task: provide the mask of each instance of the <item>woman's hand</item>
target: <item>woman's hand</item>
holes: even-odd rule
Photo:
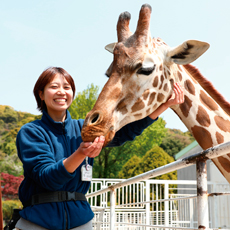
[[[179,83],[175,83],[174,86],[174,90],[173,88],[174,94],[175,95],[171,95],[171,96],[165,104],[169,107],[177,104],[182,104],[184,101],[184,91],[180,84]]]
[[[105,137],[104,136],[100,136],[95,139],[93,143],[91,142],[82,142],[77,150],[71,155],[67,158],[63,160],[63,162],[64,166],[69,173],[72,173],[77,169],[87,156],[91,158],[93,158],[99,155],[102,149],[105,139]]]
[[[154,120],[164,112],[165,110],[174,105],[183,103],[184,101],[184,91],[180,84],[179,83],[175,83],[174,86],[174,90],[173,88],[174,93],[165,103],[160,105],[154,112],[149,115],[150,118]]]
[[[95,139],[93,143],[91,142],[83,142],[81,143],[79,148],[78,149],[79,153],[89,157],[92,158],[93,158],[99,155],[102,149],[105,139],[105,137],[104,136],[100,136]]]

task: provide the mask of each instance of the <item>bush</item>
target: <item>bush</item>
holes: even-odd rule
[[[2,196],[6,199],[17,199],[18,197],[18,189],[23,179],[23,176],[16,177],[7,173],[1,173],[2,181],[1,179],[2,189]]]
[[[18,200],[5,200],[7,201],[2,201],[3,217],[4,221],[7,223],[11,218],[13,213],[13,209],[17,209],[22,208],[22,203]]]

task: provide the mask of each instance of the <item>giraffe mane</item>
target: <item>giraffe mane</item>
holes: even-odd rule
[[[196,67],[190,64],[186,64],[188,65],[183,65],[183,66],[192,76],[205,90],[219,105],[230,117],[230,103],[224,98],[222,94],[218,92],[211,82],[206,79],[200,72]]]

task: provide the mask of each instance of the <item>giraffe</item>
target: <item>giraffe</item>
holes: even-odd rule
[[[111,141],[118,130],[127,124],[145,117],[153,112],[173,94],[173,87],[174,83],[179,82],[184,88],[184,103],[179,105],[172,106],[171,108],[179,117],[193,135],[202,148],[206,149],[219,144],[230,140],[230,105],[208,80],[204,78],[198,69],[190,64],[204,53],[209,47],[208,43],[195,40],[189,40],[174,48],[169,47],[161,38],[151,38],[150,31],[150,24],[151,6],[146,4],[141,7],[136,31],[133,35],[129,29],[129,22],[131,17],[128,11],[120,14],[117,25],[117,32],[118,42],[110,44],[105,48],[114,55],[113,62],[105,73],[109,78],[102,90],[92,110],[87,115],[82,130],[82,137],[83,141],[93,141],[96,137],[101,135],[105,136],[105,145]],[[230,184],[230,153],[212,160]]]

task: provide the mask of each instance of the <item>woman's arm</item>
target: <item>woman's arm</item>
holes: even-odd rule
[[[171,96],[168,101],[163,104],[156,109],[158,110],[156,110],[151,114],[148,116],[152,119],[156,119],[159,116],[166,110],[170,107],[174,105],[183,103],[184,101],[184,92],[180,84],[179,83],[175,83],[174,86],[174,91],[175,97],[173,97]]]
[[[70,156],[63,161],[64,166],[69,173],[73,173],[79,166],[84,160],[86,157],[87,156],[91,158],[93,158],[99,155],[102,149],[103,143],[104,145],[105,138],[104,136],[100,136],[95,139],[93,143],[91,142],[82,142],[77,150]]]

